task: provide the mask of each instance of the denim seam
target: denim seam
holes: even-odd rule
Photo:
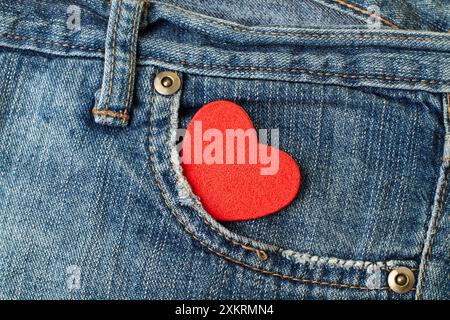
[[[428,84],[439,84],[450,85],[450,82],[440,80],[422,79],[412,78],[392,77],[376,75],[356,75],[307,70],[299,68],[268,68],[252,66],[234,66],[201,64],[197,64],[184,61],[171,61],[155,60],[155,62],[172,63],[180,64],[194,67],[209,68],[216,68],[228,70],[237,70],[260,71],[291,72],[303,74],[307,74],[319,77],[330,77],[334,76],[346,79],[374,79],[390,81],[402,81],[414,83],[418,82]],[[61,46],[65,48],[69,48],[78,49],[84,51],[88,51],[103,52],[103,50],[89,47],[71,45],[64,43],[51,41],[47,41],[34,37],[27,37],[19,35],[1,34],[0,37],[3,37],[18,40],[30,40],[51,45]],[[151,59],[151,57],[142,57],[142,59]]]
[[[447,118],[450,119],[450,93],[448,93],[447,96]]]
[[[127,87],[127,94],[125,104],[124,113],[127,114],[128,112],[128,105],[130,100],[132,83],[133,77],[133,72],[134,58],[134,54],[133,49],[134,51],[135,38],[135,34],[137,23],[137,17],[139,13],[140,9],[141,0],[137,0],[138,2],[135,7],[136,7],[134,16],[133,21],[132,35],[130,49],[130,56],[129,73],[129,77]]]
[[[446,166],[443,184],[441,188],[441,194],[439,199],[438,208],[435,214],[430,218],[432,219],[430,228],[429,229],[430,239],[425,241],[425,246],[429,244],[426,250],[425,257],[421,269],[419,273],[419,284],[417,288],[417,300],[423,300],[423,291],[426,275],[426,271],[428,266],[431,259],[432,251],[434,245],[437,232],[441,215],[444,208],[445,202],[445,196],[447,193],[450,175],[450,167],[448,163],[450,159],[447,157],[443,159],[444,166]],[[447,100],[446,113],[447,120],[450,119],[450,92],[446,96]]]
[[[423,291],[424,283],[426,275],[426,269],[428,266],[432,253],[432,249],[435,242],[436,232],[431,232],[432,236],[429,242],[430,243],[426,254],[424,262],[423,267],[419,275],[420,276],[421,286],[418,288],[417,299],[420,300],[423,298]],[[445,196],[447,192],[448,186],[448,182],[450,175],[450,166],[446,171],[444,185],[442,188],[442,192],[439,204],[438,211],[434,217],[432,222],[431,231],[437,231],[438,227],[438,223],[444,207],[445,201]]]
[[[406,40],[423,41],[446,42],[450,42],[448,39],[438,39],[429,37],[411,36],[401,36],[379,35],[357,34],[344,35],[340,34],[312,34],[301,32],[287,32],[265,31],[260,31],[247,29],[225,24],[227,23],[213,21],[213,23],[238,31],[253,33],[262,35],[285,36],[289,36],[293,38],[297,38],[301,36],[303,38],[321,38],[354,39],[352,38],[360,39],[391,39]],[[65,47],[74,48],[82,48],[86,50],[103,52],[103,50],[89,47],[72,45],[50,40],[44,40],[31,36],[26,36],[4,33],[0,36],[2,36],[19,40],[25,39],[29,39],[50,44],[59,44]]]
[[[117,28],[121,10],[122,0],[119,0],[118,5],[114,27],[112,43],[112,50],[111,54],[112,62],[111,60],[112,65],[111,66],[109,83],[108,94],[105,104],[105,110],[109,111],[109,106],[112,93],[112,87],[115,70],[115,56],[116,42]]]
[[[106,118],[107,117],[119,118],[125,121],[129,119],[129,115],[125,113],[108,110],[100,109],[94,107],[92,110],[92,113]]]
[[[349,3],[343,0],[331,0],[338,3],[351,9],[364,14],[364,15],[371,16],[370,12],[359,7],[355,5]],[[385,18],[379,16],[380,21],[381,21],[386,25],[394,29],[399,29],[399,27]]]
[[[419,82],[429,84],[439,84],[450,85],[450,82],[438,80],[423,79],[394,77],[374,75],[353,75],[349,74],[335,73],[319,71],[312,71],[299,68],[286,68],[266,67],[244,66],[230,66],[222,65],[200,64],[191,63],[186,61],[175,61],[153,60],[156,62],[180,64],[195,67],[205,68],[209,68],[213,69],[216,68],[230,70],[238,70],[259,71],[292,72],[322,77],[328,77],[332,76],[344,78],[349,79],[374,79],[392,81],[403,81],[415,83]],[[149,57],[143,57],[146,59],[152,59]]]
[[[219,252],[210,247],[210,246],[196,236],[177,212],[168,199],[166,194],[158,178],[158,172],[154,157],[154,152],[150,149],[150,159],[152,171],[155,176],[155,181],[165,205],[176,219],[194,240],[209,251],[229,261],[254,271],[284,279],[307,284],[315,284],[323,286],[351,289],[370,290],[376,291],[385,290],[389,290],[389,287],[371,288],[360,286],[329,282],[323,282],[316,280],[310,280],[296,277],[263,269],[246,263]],[[149,132],[149,139],[153,139],[152,134],[153,129],[152,126],[151,117],[150,115]],[[156,92],[153,90],[151,105],[153,105]],[[172,103],[172,97],[170,97],[169,102],[170,106]]]

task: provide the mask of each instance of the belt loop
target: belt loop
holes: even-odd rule
[[[143,10],[143,4],[144,0],[112,0],[105,45],[105,54],[104,69],[101,89],[96,92],[95,105],[92,111],[96,123],[113,126],[125,126],[129,123],[131,101],[133,96],[135,76],[136,56],[137,41],[139,30],[141,14]]]

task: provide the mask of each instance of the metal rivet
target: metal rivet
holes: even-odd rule
[[[164,77],[161,81],[162,85],[165,87],[169,87],[173,85],[173,80],[172,82],[171,78],[167,77]]]
[[[389,273],[388,280],[389,287],[396,293],[405,293],[410,291],[413,287],[415,283],[415,277],[413,273],[409,268],[404,267],[400,267],[393,270]]]
[[[154,87],[156,91],[160,94],[165,95],[171,95],[175,93],[180,89],[181,85],[181,80],[177,73],[169,71],[159,72],[155,77],[154,82]]]

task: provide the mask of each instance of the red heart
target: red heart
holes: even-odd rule
[[[254,126],[243,108],[229,101],[215,101],[205,105],[195,114],[188,127],[182,145],[182,165],[184,174],[191,186],[193,191],[200,199],[207,212],[217,220],[226,221],[248,220],[265,216],[275,212],[287,206],[295,197],[299,190],[301,176],[299,168],[294,159],[284,152],[276,148],[258,143],[256,139],[254,145],[257,149],[251,147],[250,139],[246,140],[244,148],[239,148],[236,139],[227,144],[227,129],[233,129],[254,130]],[[260,150],[266,150],[267,154],[274,157],[265,160],[273,159],[264,163],[259,155]],[[238,152],[245,156],[245,164],[237,163]],[[270,175],[263,175],[261,169],[273,168]],[[211,163],[204,155],[212,155],[217,163]],[[227,162],[227,147],[235,150],[228,149],[230,155],[235,156]],[[276,158],[277,152],[279,161],[278,171],[276,169]],[[203,141],[206,136],[209,128],[209,141]],[[218,134],[222,134],[222,147],[220,147],[220,139]],[[258,159],[250,163],[250,157]],[[222,165],[218,159],[223,159]]]

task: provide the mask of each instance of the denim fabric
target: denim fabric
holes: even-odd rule
[[[115,1],[112,5],[107,30],[105,48],[105,68],[103,76],[101,89],[96,94],[96,101],[93,111],[96,123],[126,126],[129,121],[129,112],[134,85],[134,78],[136,63],[136,51],[140,17],[143,9],[143,1]]]
[[[448,299],[448,233],[450,153],[449,125],[450,59],[449,8],[439,1],[413,1],[413,5],[404,7],[380,0],[381,28],[367,28],[367,1],[179,1],[155,2],[132,0],[12,1],[0,0],[0,298],[13,299]],[[226,99],[243,106],[257,129],[280,129],[280,148],[290,154],[302,168],[302,183],[299,195],[288,207],[272,215],[251,221],[219,223],[209,216],[183,176],[177,152],[177,127],[185,128],[197,110],[207,102]],[[417,280],[414,289],[404,294],[394,293],[387,284],[388,273],[400,265],[412,269]],[[153,87],[153,80],[158,71],[176,71],[183,80],[182,89],[169,97],[158,94]],[[81,8],[80,30],[67,29],[67,7],[74,4]]]

